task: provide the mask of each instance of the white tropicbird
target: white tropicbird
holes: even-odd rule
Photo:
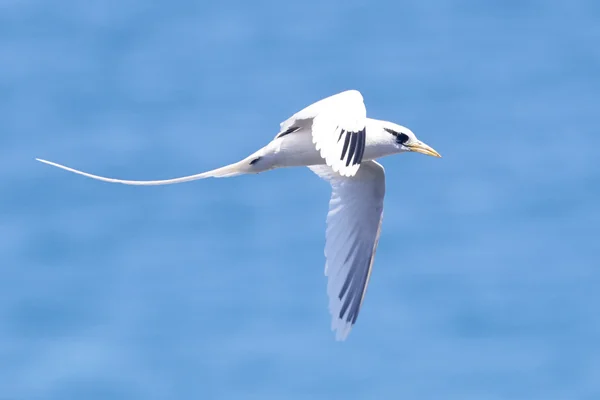
[[[409,151],[437,157],[441,157],[435,150],[417,139],[411,129],[389,122],[367,118],[362,95],[357,90],[349,90],[321,100],[305,108],[280,124],[280,131],[271,142],[256,152],[239,162],[199,174],[172,179],[149,181],[121,180],[94,175],[42,159],[38,161],[97,180],[130,185],[162,185],[179,183],[212,177],[217,178],[259,173],[278,168],[300,166],[307,166],[317,175],[331,184],[332,191],[327,218],[325,253],[325,274],[328,278],[327,289],[329,300],[329,309],[332,316],[332,330],[336,331],[336,340],[343,340],[347,337],[358,316],[370,277],[381,228],[385,187],[384,167],[373,160],[386,156]]]

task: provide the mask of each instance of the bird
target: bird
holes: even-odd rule
[[[281,123],[279,132],[268,144],[241,161],[202,173],[172,179],[143,181],[109,178],[88,173],[47,160],[36,158],[40,162],[101,181],[131,185],[164,185],[181,183],[207,178],[221,178],[260,173],[279,168],[294,167],[307,167],[319,177],[331,185],[331,194],[327,216],[324,253],[327,284],[328,307],[331,315],[331,328],[337,341],[346,340],[357,319],[363,303],[371,275],[382,226],[384,197],[386,188],[384,167],[375,159],[406,152],[415,152],[434,157],[442,157],[437,151],[417,138],[409,128],[387,121],[368,118],[363,97],[360,91],[351,89],[326,97],[304,108]]]

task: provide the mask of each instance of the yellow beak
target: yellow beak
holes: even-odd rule
[[[405,144],[405,148],[406,146],[410,151],[417,152],[427,155],[436,157],[441,158],[441,155],[435,150],[431,147],[424,143],[420,141]]]

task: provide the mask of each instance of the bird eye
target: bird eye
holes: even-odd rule
[[[409,139],[408,135],[404,134],[405,133],[400,133],[388,128],[384,128],[384,130],[393,135],[394,137],[395,135],[396,141],[400,144],[405,144]]]
[[[409,139],[408,135],[407,135],[403,133],[399,133],[396,137],[396,140],[401,144],[405,144]]]

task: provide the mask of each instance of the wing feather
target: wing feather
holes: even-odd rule
[[[343,340],[347,337],[358,316],[369,282],[380,233],[383,214],[383,203],[385,192],[385,176],[383,167],[375,161],[368,161],[363,163],[356,175],[352,177],[342,177],[329,166],[323,165],[308,167],[316,174],[331,184],[332,192],[327,220],[325,255],[326,259],[325,274],[328,278],[327,291],[329,299],[329,309],[332,316],[332,330],[336,330],[336,339]]]
[[[276,139],[295,132],[304,133],[310,132],[315,147],[327,164],[336,172],[343,176],[354,176],[358,170],[363,157],[366,140],[366,110],[362,96],[358,90],[348,90],[318,101],[295,114],[280,124],[281,129]]]

